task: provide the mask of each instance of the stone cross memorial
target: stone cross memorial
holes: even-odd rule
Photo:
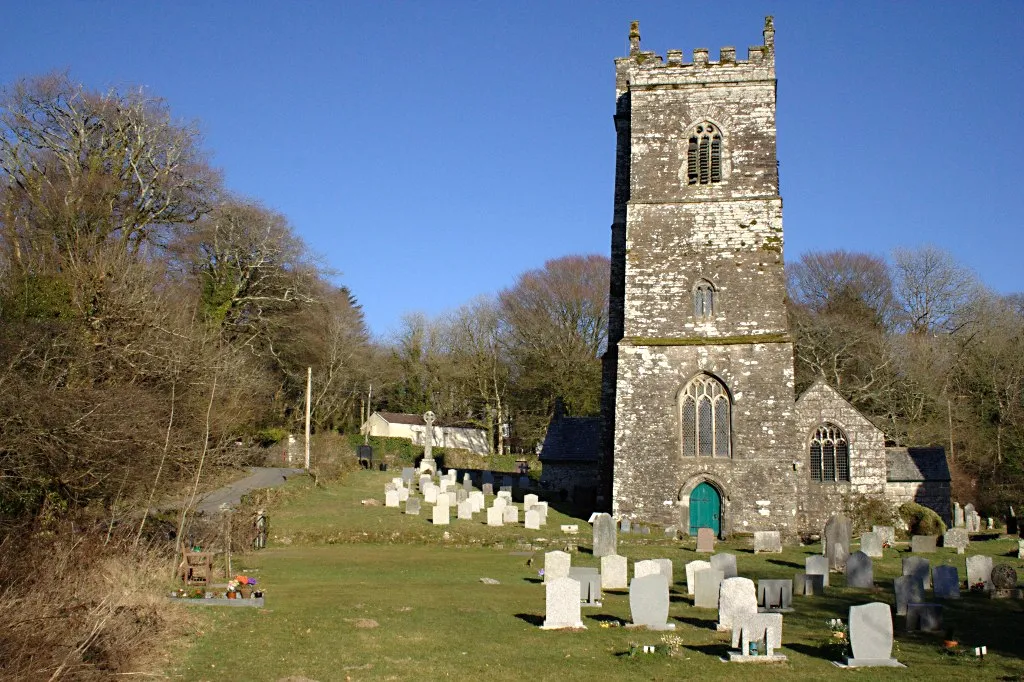
[[[433,425],[436,419],[435,415],[432,411],[428,411],[422,416],[425,424],[424,435],[424,454],[419,466],[420,473],[428,471],[433,472],[437,472],[437,466],[432,454],[433,438]]]
[[[948,530],[943,537],[943,546],[949,548],[956,548],[958,554],[964,554],[966,549],[969,545],[969,536],[965,528],[959,527],[955,527]]]

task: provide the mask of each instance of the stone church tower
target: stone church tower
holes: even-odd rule
[[[669,50],[666,59],[641,50],[638,24],[631,27],[629,56],[616,59],[616,171],[611,254],[612,262],[608,351],[604,359],[601,491],[616,515],[688,528],[711,525],[722,534],[767,529],[793,533],[810,519],[798,517],[807,489],[795,414],[793,356],[785,305],[782,209],[776,155],[776,88],[773,22],[766,18],[763,45],[750,48],[745,59],[737,60],[735,48],[721,48],[719,61],[710,61],[707,49],[694,49],[692,62],[684,62],[681,50]]]

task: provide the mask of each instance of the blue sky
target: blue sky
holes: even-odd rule
[[[629,20],[640,19],[644,50],[710,48],[713,60],[719,47],[759,45],[764,14],[776,15],[779,153],[788,262],[808,251],[842,248],[880,253],[929,243],[948,249],[999,292],[1024,291],[1021,269],[1024,133],[1024,2],[597,2],[390,2],[358,1],[286,2],[217,1],[114,2],[13,2],[6,8],[0,52],[0,84],[58,69],[94,88],[145,86],[183,119],[199,121],[213,163],[223,170],[228,187],[284,213],[362,304],[372,331],[382,336],[397,328],[403,314],[417,310],[432,316],[512,284],[518,274],[562,255],[609,252],[614,150],[614,58],[626,54]]]

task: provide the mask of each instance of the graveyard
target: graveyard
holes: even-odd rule
[[[987,588],[969,590],[964,581],[995,578],[994,565],[1024,571],[1016,538],[973,532],[963,555],[954,547],[916,547],[923,553],[911,554],[910,542],[897,541],[889,548],[875,535],[838,550],[849,555],[844,572],[827,572],[837,550],[823,557],[821,543],[777,546],[768,538],[745,535],[715,542],[711,552],[696,552],[696,538],[669,536],[662,527],[634,525],[628,532],[599,518],[595,535],[587,513],[551,503],[539,529],[526,529],[521,490],[505,506],[518,506],[517,521],[489,526],[486,508],[460,519],[453,504],[448,525],[432,523],[432,505],[423,504],[418,515],[386,503],[395,472],[357,471],[340,482],[315,486],[309,477],[296,477],[269,495],[270,532],[266,549],[234,556],[233,570],[257,577],[265,592],[265,608],[200,610],[194,635],[171,659],[168,674],[194,680],[352,680],[439,677],[451,679],[672,679],[697,676],[710,679],[756,679],[766,673],[786,679],[840,678],[853,675],[875,679],[925,679],[969,675],[977,679],[1020,679],[1024,653],[1018,630],[1024,603],[1017,595],[995,599]],[[833,664],[849,654],[844,639],[890,615],[894,638],[890,656],[904,666],[843,669]],[[738,650],[749,633],[730,627],[729,618],[750,618],[749,624],[778,635],[770,662],[763,647],[753,658]],[[767,594],[790,601],[788,607],[754,617],[735,615]],[[585,585],[603,576],[613,586],[580,591],[579,582],[560,577],[567,571]],[[563,586],[571,587],[568,604],[548,605],[545,600]],[[930,586],[920,574],[922,560],[931,564]],[[624,578],[635,580],[633,590],[621,586]],[[988,654],[976,657],[974,649],[983,646]],[[755,658],[757,664],[725,661]],[[500,497],[486,495],[488,508]],[[703,583],[710,575],[725,582]],[[838,636],[830,621],[841,622]],[[723,602],[715,604],[720,585]]]

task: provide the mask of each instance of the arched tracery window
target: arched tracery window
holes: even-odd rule
[[[687,155],[687,181],[689,185],[704,185],[720,182],[722,178],[722,138],[721,131],[716,124],[705,122],[696,126],[691,133],[689,140]]]
[[[712,284],[706,280],[699,280],[694,289],[694,315],[698,320],[709,319],[713,317],[717,309],[716,293]]]
[[[820,482],[850,482],[849,455],[849,446],[847,437],[843,430],[832,424],[825,423],[816,430],[810,445],[810,453],[811,475],[812,480]]]
[[[681,393],[680,407],[682,451],[685,456],[731,457],[731,428],[730,399],[724,385],[712,376],[701,375],[689,383]]]

